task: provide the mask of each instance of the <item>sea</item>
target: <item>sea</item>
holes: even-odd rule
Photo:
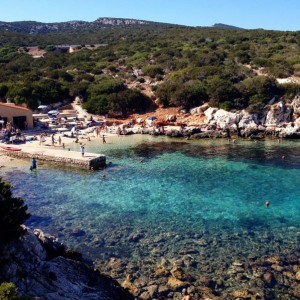
[[[22,161],[10,168],[1,168],[1,176],[12,184],[14,196],[23,198],[31,215],[25,224],[32,228],[39,228],[45,232],[55,236],[70,248],[80,251],[87,260],[96,261],[103,272],[110,273],[104,262],[117,259],[133,266],[131,271],[148,273],[163,260],[176,260],[183,256],[187,257],[196,262],[198,272],[216,274],[221,270],[225,271],[232,262],[248,258],[273,256],[299,252],[300,226],[300,142],[296,140],[278,142],[277,140],[254,141],[240,140],[233,142],[225,139],[191,140],[145,135],[133,135],[131,136],[107,136],[107,144],[102,144],[102,139],[96,139],[86,143],[86,152],[101,153],[107,155],[107,168],[97,171],[80,170],[66,167],[56,167],[38,162],[37,171],[29,171],[30,162]],[[128,270],[124,267],[112,276],[120,280]],[[70,150],[80,151],[79,145],[74,143],[69,146]],[[192,262],[190,268],[195,267]]]

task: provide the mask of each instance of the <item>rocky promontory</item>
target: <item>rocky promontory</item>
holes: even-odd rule
[[[127,300],[135,299],[114,280],[107,276],[101,275],[100,273],[81,261],[81,254],[67,249],[54,237],[43,233],[39,230],[32,231],[27,229],[26,233],[16,241],[11,242],[1,248],[0,269],[0,281],[12,282],[16,284],[19,294],[40,299],[53,299],[57,300],[61,299],[86,299]]]
[[[259,113],[243,110],[227,111],[223,109],[211,106],[207,103],[188,111],[177,108],[160,108],[153,112],[142,115],[132,115],[125,120],[112,119],[108,122],[120,125],[125,130],[121,130],[121,134],[146,133],[157,135],[166,135],[171,137],[206,138],[232,138],[261,139],[270,137],[278,139],[284,138],[293,139],[300,138],[300,97],[299,95],[288,101],[282,97],[278,99],[274,98],[269,101]]]

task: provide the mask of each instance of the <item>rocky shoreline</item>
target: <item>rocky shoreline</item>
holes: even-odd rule
[[[147,231],[131,232],[125,240],[120,240],[120,247],[124,247],[123,243],[140,245],[153,249],[139,263],[133,259],[124,260],[116,257],[95,261],[96,270],[81,262],[83,257],[78,251],[68,250],[55,237],[45,234],[39,230],[29,231],[18,241],[8,245],[2,251],[0,268],[1,281],[10,281],[15,282],[21,294],[42,299],[107,299],[118,300],[141,299],[164,300],[171,299],[178,300],[182,299],[182,290],[186,289],[193,299],[210,299],[214,300],[229,299],[300,299],[300,258],[297,245],[289,251],[282,249],[281,253],[261,256],[247,251],[243,254],[233,248],[228,249],[225,244],[223,236],[223,245],[220,245],[219,237],[210,237],[201,234],[197,237],[184,237],[174,236],[170,233],[161,234],[153,241],[147,239]],[[166,245],[171,245],[167,240],[172,240],[182,246],[180,251],[174,252],[170,249],[165,249]],[[262,239],[262,244],[274,243],[267,233],[256,237]],[[290,228],[290,234],[296,236],[295,240],[297,244],[300,235],[296,228]],[[254,231],[241,233],[238,239],[258,234]],[[233,246],[236,238],[228,236],[228,242]],[[223,250],[223,260],[213,256]],[[117,232],[113,231],[111,237],[112,240]]]
[[[39,230],[32,231],[27,228],[27,232],[18,240],[1,247],[0,270],[0,282],[11,282],[15,283],[20,294],[29,297],[36,299],[51,299],[55,300],[64,299],[88,299],[129,300],[135,299],[113,279],[100,273],[82,262],[82,258],[81,254],[75,251],[69,250],[54,237],[43,233]]]
[[[289,104],[282,98],[277,101],[273,99],[266,105],[260,114],[254,113],[250,113],[244,110],[233,112],[211,107],[207,104],[192,109],[188,112],[179,110],[177,114],[158,116],[154,113],[155,121],[149,126],[143,127],[136,130],[135,126],[126,126],[125,134],[144,133],[158,135],[165,135],[173,137],[200,138],[243,138],[256,140],[268,137],[296,139],[300,138],[300,97],[296,96]],[[135,119],[142,119],[146,116],[135,116]],[[170,127],[167,131],[165,126]]]

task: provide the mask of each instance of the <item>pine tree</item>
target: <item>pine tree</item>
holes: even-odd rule
[[[24,222],[31,215],[27,211],[27,205],[24,205],[24,201],[20,198],[12,196],[11,186],[9,182],[4,182],[0,177],[0,244],[19,238],[24,232],[24,230],[21,226]]]

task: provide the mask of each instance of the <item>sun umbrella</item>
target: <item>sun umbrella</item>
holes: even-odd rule
[[[46,105],[41,105],[37,108],[41,110],[45,110],[49,107]]]
[[[147,119],[152,121],[158,118],[154,116],[149,116]]]
[[[58,115],[59,113],[60,112],[56,110],[52,110],[47,113],[50,115]]]

